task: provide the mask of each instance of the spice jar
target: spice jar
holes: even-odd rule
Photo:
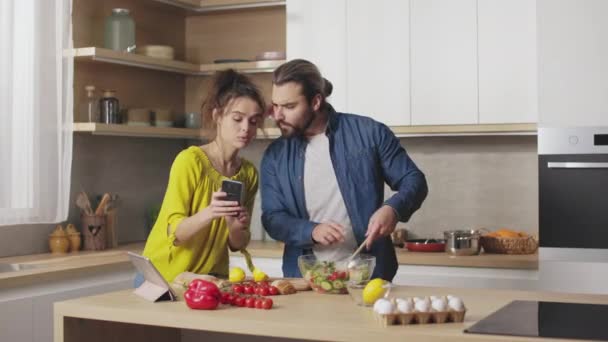
[[[119,102],[116,96],[116,92],[113,90],[103,90],[103,96],[99,102],[100,106],[101,122],[108,124],[115,124],[120,123],[119,116]]]

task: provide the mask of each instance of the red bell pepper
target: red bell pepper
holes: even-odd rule
[[[221,300],[221,293],[218,288],[214,283],[200,279],[195,279],[189,284],[188,289],[184,294],[184,298],[188,307],[192,309],[212,310],[216,309]]]

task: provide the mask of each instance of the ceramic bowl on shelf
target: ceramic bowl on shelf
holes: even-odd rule
[[[174,60],[174,51],[173,47],[164,45],[145,45],[140,47],[137,47],[136,52],[143,55],[150,57],[167,60]]]

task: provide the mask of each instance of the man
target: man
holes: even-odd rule
[[[262,220],[265,229],[272,238],[284,242],[283,269],[285,277],[301,277],[296,261],[300,255],[314,253],[320,260],[339,260],[347,257],[364,241],[369,252],[377,258],[373,276],[392,281],[398,265],[390,237],[398,221],[406,222],[421,205],[428,191],[424,175],[409,157],[395,136],[386,126],[367,117],[336,112],[326,101],[332,90],[332,84],[323,78],[315,65],[305,60],[292,60],[276,69],[273,75],[272,115],[281,131],[282,137],[274,141],[265,152],[261,164]],[[397,193],[384,202],[384,185],[385,181]]]

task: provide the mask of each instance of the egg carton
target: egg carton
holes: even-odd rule
[[[422,324],[437,323],[463,322],[465,317],[466,309],[461,311],[450,310],[446,311],[417,312],[407,313],[400,313],[382,314],[374,313],[376,318],[383,326],[396,325]]]

